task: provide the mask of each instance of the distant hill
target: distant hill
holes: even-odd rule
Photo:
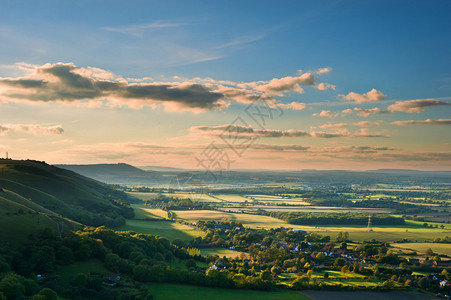
[[[54,165],[57,167],[73,171],[82,175],[102,182],[118,184],[147,184],[152,183],[161,178],[161,173],[154,171],[146,171],[128,164],[122,163],[116,164],[98,164],[76,165]]]
[[[115,190],[104,184],[71,171],[55,167],[42,162],[28,160],[24,161],[0,159],[0,241],[7,237],[15,236],[22,239],[37,229],[49,228],[55,231],[60,227],[67,231],[82,224],[97,226],[103,225],[112,226],[118,226],[124,223],[124,217],[132,217],[132,211],[126,204],[130,199],[125,193]]]
[[[245,186],[259,184],[265,185],[275,183],[279,184],[292,183],[304,184],[311,186],[327,186],[331,185],[342,186],[357,184],[361,185],[386,184],[402,184],[407,185],[445,183],[451,183],[451,171],[429,171],[407,170],[387,169],[363,171],[335,170],[263,170],[224,170],[220,176],[214,177],[204,170],[190,170],[166,167],[148,166],[139,168],[126,164],[94,164],[92,165],[56,165],[59,167],[71,170],[94,179],[112,184],[141,185],[152,187],[171,187],[174,180],[181,176],[185,178],[187,174],[195,177],[201,185],[220,186]]]
[[[140,166],[139,168],[146,171],[166,172],[184,172],[189,171],[186,169],[170,167],[152,166]]]

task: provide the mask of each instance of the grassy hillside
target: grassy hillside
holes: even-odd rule
[[[41,162],[33,161],[0,160],[0,237],[2,241],[11,238],[16,241],[25,240],[28,235],[39,229],[48,228],[55,232],[76,227],[78,223],[96,226],[105,225],[114,227],[125,224],[124,217],[133,217],[133,210],[126,204],[130,199],[126,194],[115,190],[104,184],[80,175],[71,171],[58,168]]]

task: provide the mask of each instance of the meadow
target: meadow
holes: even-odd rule
[[[450,244],[440,243],[393,243],[392,246],[397,248],[410,250],[415,251],[419,254],[423,254],[427,251],[425,250],[431,249],[434,253],[441,254],[449,256],[451,256],[451,246]]]
[[[246,253],[238,251],[228,249],[216,248],[201,248],[203,249],[199,249],[202,256],[217,255],[220,257],[224,257],[224,256],[228,258],[233,258],[238,257],[244,253],[246,256],[247,254]]]
[[[167,219],[168,215],[169,214],[165,211],[161,209],[155,208],[151,208],[143,204],[133,204],[130,206],[134,209],[135,215],[134,219]]]
[[[404,239],[408,239],[414,241],[431,241],[437,237],[443,238],[451,235],[450,225],[448,223],[446,229],[436,228],[424,228],[421,222],[408,221],[406,225],[398,226],[373,226],[372,231],[368,231],[367,226],[308,226],[288,224],[288,222],[267,216],[237,213],[230,213],[221,211],[207,210],[188,210],[180,211],[175,211],[177,218],[190,223],[194,223],[199,220],[212,220],[219,221],[223,219],[242,223],[244,226],[257,229],[266,229],[283,227],[288,228],[304,230],[310,232],[315,232],[323,236],[330,235],[332,239],[336,238],[340,232],[349,232],[350,239],[354,241],[368,241],[373,239],[385,242],[396,241]]]
[[[282,300],[280,299],[289,300],[308,300],[309,298],[294,291],[258,291],[234,289],[227,289],[203,287],[175,284],[148,284],[146,286],[155,300],[178,300],[182,299],[199,300],[209,300],[213,299],[218,300],[228,300],[232,299],[237,300]]]
[[[79,262],[78,263],[59,267],[55,273],[57,275],[61,277],[61,280],[68,283],[76,274],[83,273],[83,274],[92,273],[107,274],[112,273],[104,265],[102,262],[96,259],[91,259],[87,261]]]
[[[133,220],[126,220],[126,224],[116,229],[119,231],[132,231],[145,234],[151,234],[160,236],[166,238],[171,241],[178,239],[188,241],[198,237],[204,236],[204,232],[190,226],[176,222],[170,221],[155,221]]]

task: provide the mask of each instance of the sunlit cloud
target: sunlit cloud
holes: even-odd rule
[[[84,68],[76,66],[72,63],[57,63],[38,66],[23,64],[19,66],[27,73],[24,77],[12,78],[0,78],[0,95],[4,101],[20,101],[61,102],[69,104],[81,103],[85,106],[90,107],[86,102],[96,101],[92,107],[100,107],[103,103],[112,107],[126,106],[137,109],[147,106],[154,108],[162,106],[169,112],[186,110],[198,113],[208,110],[219,110],[227,108],[232,100],[241,103],[252,103],[262,100],[275,107],[296,110],[303,110],[307,105],[295,101],[285,104],[273,96],[283,97],[285,92],[294,91],[301,92],[301,85],[314,85],[317,79],[309,72],[296,77],[275,78],[269,81],[263,81],[244,83],[236,83],[229,81],[219,81],[196,78],[188,81],[176,76],[177,81],[169,82],[156,82],[147,77],[145,81],[134,78],[132,82],[107,70],[91,67]]]
[[[323,110],[319,113],[315,113],[311,115],[313,116],[326,117],[334,117],[338,116],[338,113],[332,112],[329,110]]]
[[[360,94],[353,92],[348,93],[347,95],[340,95],[338,96],[344,99],[344,100],[353,101],[357,103],[371,102],[375,102],[380,101],[386,99],[386,95],[385,95],[381,92],[373,88],[373,89],[366,93]]]
[[[404,126],[407,125],[451,125],[451,119],[441,119],[435,120],[427,119],[425,120],[421,120],[419,121],[415,120],[397,121],[391,122],[391,124]]]
[[[357,122],[353,123],[354,126],[363,127],[380,126],[380,122],[361,121],[359,122]]]
[[[319,74],[324,74],[328,73],[332,71],[332,68],[328,67],[324,67],[326,68],[320,68],[315,71],[316,74],[321,75]]]
[[[285,104],[283,103],[279,103],[274,105],[275,107],[279,107],[285,109],[298,110],[302,110],[306,108],[308,106],[304,103],[296,102],[293,102]]]
[[[329,124],[324,124],[319,126],[319,128],[326,129],[333,129],[346,127],[349,125],[346,123],[333,123],[335,124],[327,123]]]
[[[363,128],[356,132],[351,132],[347,129],[343,129],[344,125],[327,128],[332,129],[341,128],[333,132],[325,132],[315,131],[307,132],[303,130],[296,130],[290,129],[286,130],[264,129],[255,129],[250,126],[244,126],[232,124],[224,124],[226,125],[212,126],[196,126],[190,127],[190,133],[205,133],[214,136],[223,136],[241,138],[271,138],[294,137],[301,137],[324,138],[328,139],[331,138],[363,138],[384,137],[388,137],[390,136],[377,132],[371,132]]]
[[[360,116],[367,117],[371,114],[385,114],[389,113],[389,111],[380,109],[381,108],[376,107],[375,108],[367,109],[358,108],[348,109],[343,110],[342,113],[347,114],[349,114],[355,112]]]
[[[446,106],[451,105],[450,103],[440,101],[436,99],[418,99],[416,100],[398,101],[394,104],[390,105],[387,109],[392,112],[396,112],[417,113],[424,112],[427,108],[435,106]]]
[[[4,136],[9,134],[13,132],[19,132],[26,133],[34,135],[44,134],[45,135],[63,135],[64,131],[61,125],[51,126],[43,126],[36,124],[0,124],[0,136]]]

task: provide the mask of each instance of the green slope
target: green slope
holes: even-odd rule
[[[7,160],[1,159],[0,167],[0,241],[5,241],[5,239],[22,240],[38,229],[49,228],[57,233],[57,227],[61,226],[68,230],[80,223],[95,226],[106,225],[112,227],[121,225],[125,223],[124,217],[133,217],[133,210],[125,203],[131,200],[126,194],[115,190],[104,184],[70,171],[51,166],[42,162]]]

